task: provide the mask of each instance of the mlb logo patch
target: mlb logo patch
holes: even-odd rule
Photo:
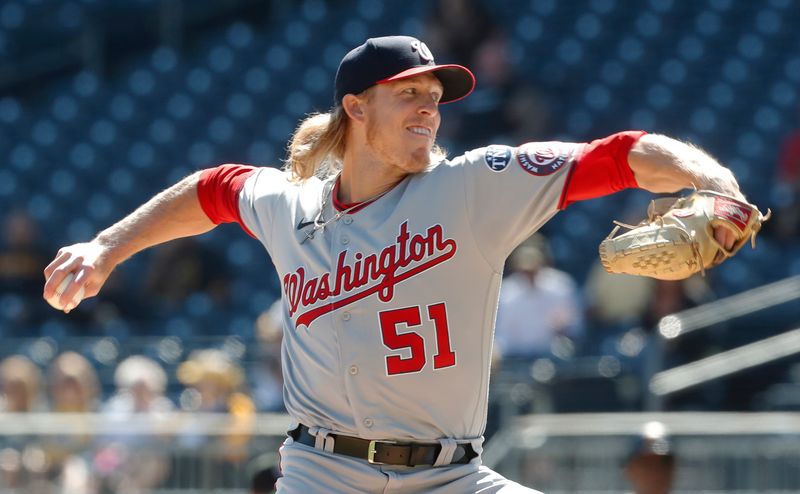
[[[486,149],[485,156],[485,162],[490,169],[495,172],[501,172],[506,169],[511,159],[512,152],[509,146],[491,145]]]

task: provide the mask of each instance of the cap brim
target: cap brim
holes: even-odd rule
[[[471,71],[464,66],[453,64],[446,64],[442,65],[431,65],[414,67],[406,70],[377,82],[377,84],[392,82],[408,78],[427,73],[432,73],[441,81],[443,88],[443,93],[439,103],[442,104],[453,102],[464,98],[470,94],[474,89],[476,82],[475,77]]]

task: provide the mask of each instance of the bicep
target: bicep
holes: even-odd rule
[[[689,154],[689,147],[685,144],[662,135],[651,134],[642,137],[631,149],[628,156],[628,162],[640,187],[649,191],[657,193],[675,192],[685,187],[685,181],[678,172],[681,167],[681,156]]]
[[[676,192],[684,188],[709,189],[740,197],[739,187],[731,172],[698,147],[661,135],[652,134],[645,136],[630,149],[629,162],[640,187],[655,193]]]

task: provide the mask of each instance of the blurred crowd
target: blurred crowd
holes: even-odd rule
[[[259,375],[259,383],[268,383],[268,390],[247,387],[245,372],[241,365],[222,350],[212,348],[195,351],[175,369],[180,388],[174,400],[168,391],[169,375],[155,359],[140,355],[128,356],[117,365],[113,374],[114,387],[109,396],[103,396],[97,369],[86,357],[72,350],[57,355],[44,370],[27,357],[20,355],[9,356],[0,362],[0,414],[42,413],[73,414],[90,413],[103,415],[121,426],[117,434],[95,436],[76,434],[29,436],[5,436],[0,454],[0,488],[24,488],[28,492],[124,493],[143,492],[163,484],[170,474],[174,462],[171,454],[177,450],[214,452],[220,472],[230,471],[225,465],[245,464],[251,457],[249,434],[238,432],[240,426],[247,430],[252,427],[256,411],[281,411],[280,382],[271,383],[268,374]],[[154,420],[176,411],[227,414],[231,417],[231,434],[221,434],[217,440],[209,438],[206,431],[187,428],[175,431],[173,436],[129,434],[123,429],[134,418],[150,417]],[[254,395],[260,395],[263,407],[258,407]]]

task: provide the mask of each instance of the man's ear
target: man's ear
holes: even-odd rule
[[[346,94],[342,100],[342,106],[347,115],[353,120],[360,122],[364,121],[366,111],[365,104],[366,106],[366,101],[352,94]]]

